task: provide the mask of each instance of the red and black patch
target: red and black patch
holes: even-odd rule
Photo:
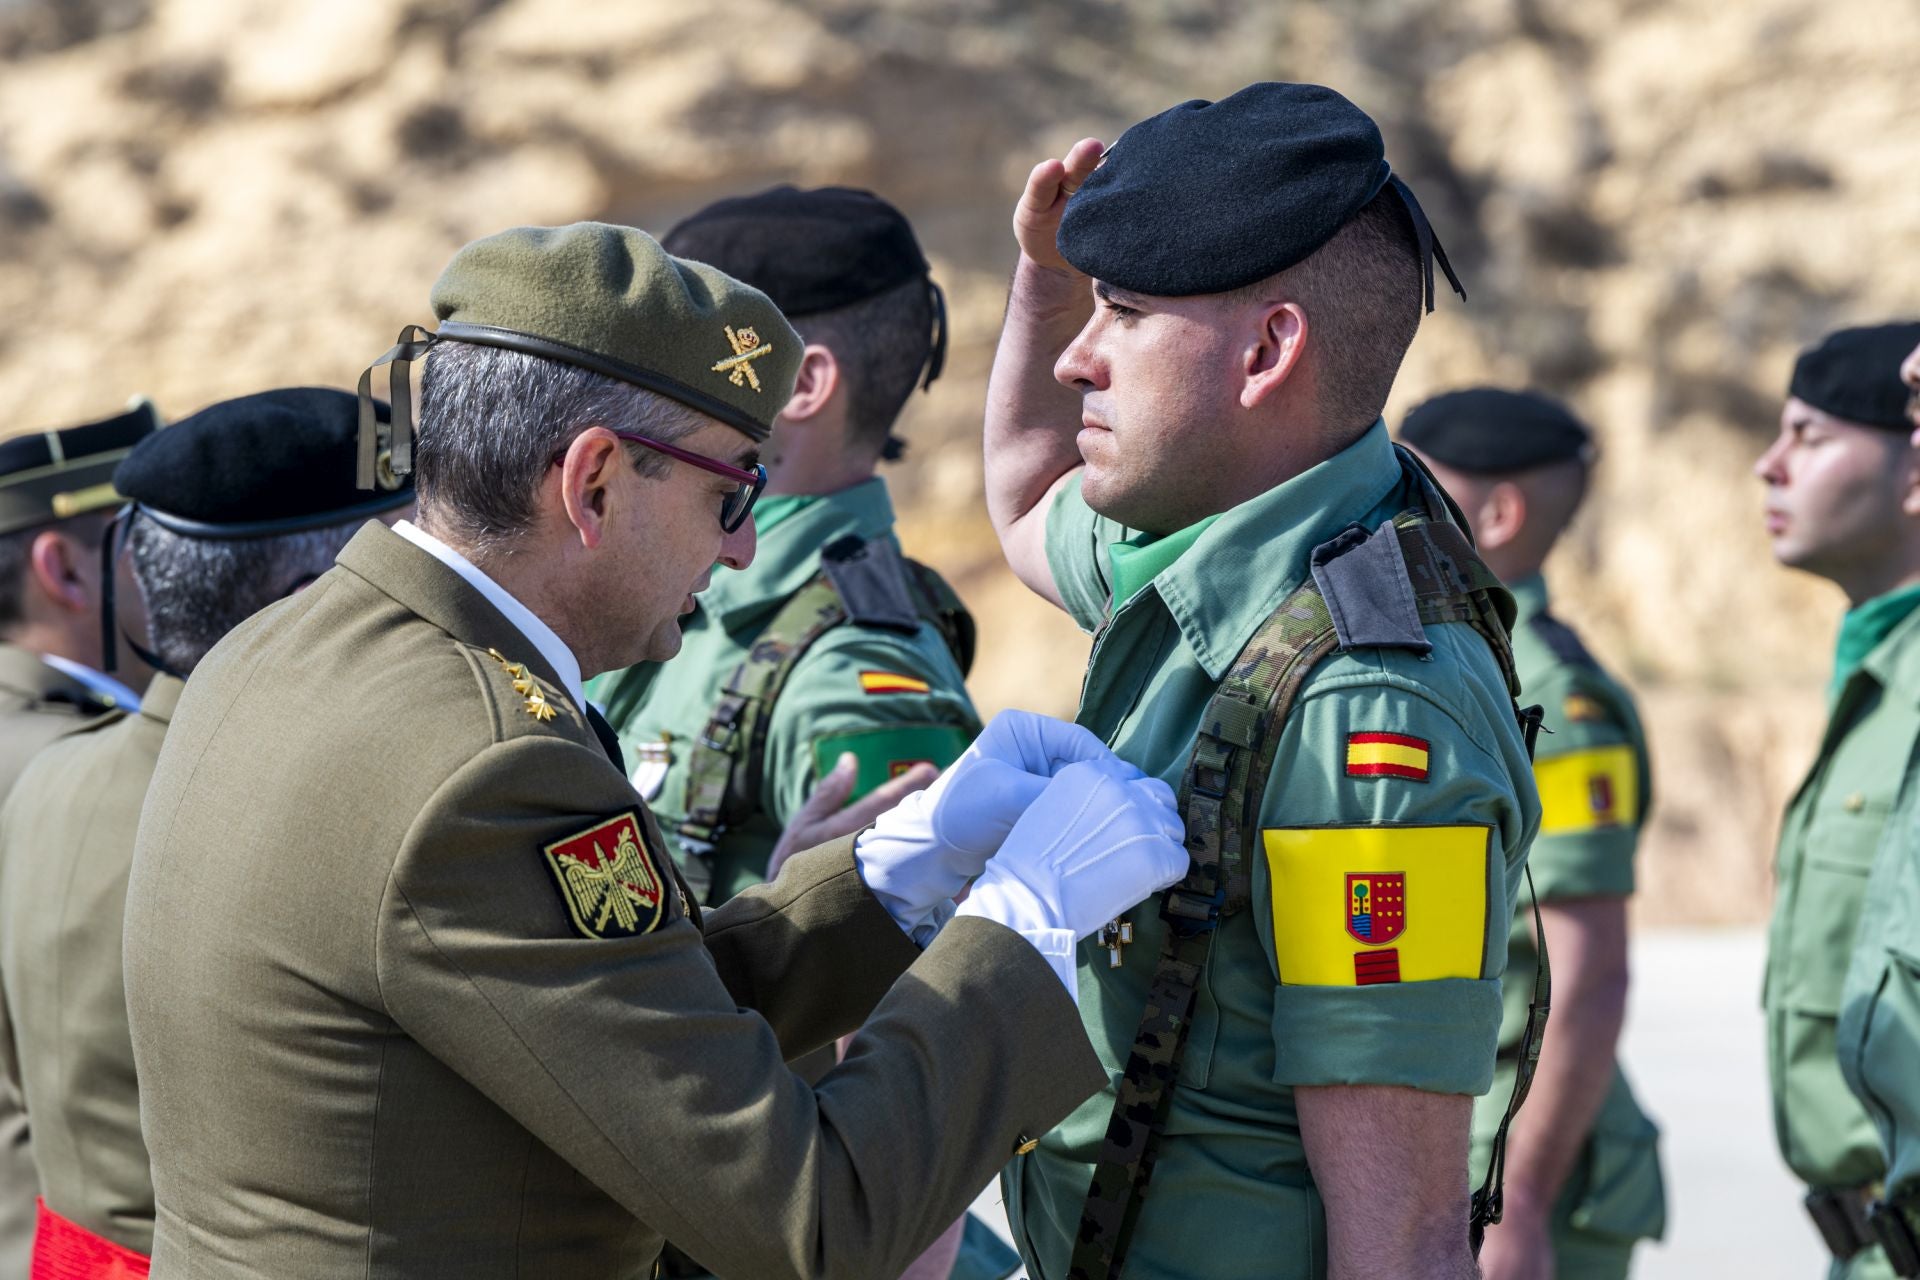
[[[1397,983],[1401,981],[1398,949],[1392,948],[1354,954],[1355,985],[1360,986],[1390,983]]]
[[[645,824],[630,810],[545,847],[543,852],[576,930],[584,936],[599,939],[631,937],[649,933],[667,917],[668,897],[655,852],[648,846]]]

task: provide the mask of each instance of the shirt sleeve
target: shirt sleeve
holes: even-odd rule
[[[1378,672],[1309,686],[1283,731],[1266,794],[1258,855],[1253,860],[1253,910],[1277,986],[1272,1021],[1276,1083],[1291,1085],[1396,1084],[1441,1093],[1480,1094],[1490,1089],[1502,1008],[1499,979],[1505,967],[1507,930],[1531,826],[1524,753],[1516,730],[1476,721],[1470,711],[1442,705],[1414,680]]]
[[[1643,745],[1612,694],[1576,678],[1560,679],[1525,694],[1523,702],[1538,702],[1544,709],[1543,731],[1537,739],[1534,772],[1542,806],[1541,827],[1528,858],[1536,893],[1542,902],[1592,897],[1627,897],[1635,890],[1634,860],[1646,799],[1641,790],[1646,771]]]
[[[1094,512],[1081,497],[1081,475],[1075,474],[1057,495],[1047,515],[1046,550],[1055,585],[1070,616],[1087,634],[1097,630],[1109,614],[1112,592],[1108,546],[1131,535],[1131,530]]]
[[[771,817],[783,826],[805,801],[820,777],[831,770],[842,752],[852,752],[859,762],[854,800],[923,760],[943,770],[961,755],[981,728],[956,664],[933,629],[923,624],[913,637],[845,624],[824,636],[801,657],[775,704],[764,757],[766,803]]]

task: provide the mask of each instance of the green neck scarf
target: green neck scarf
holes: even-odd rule
[[[1849,678],[1862,664],[1870,652],[1920,605],[1920,584],[1899,589],[1869,600],[1850,610],[1843,616],[1836,643],[1835,670],[1829,692],[1836,699]]]
[[[818,495],[783,494],[762,496],[755,504],[753,513],[757,534],[763,536],[781,523],[819,500]]]
[[[1175,533],[1163,536],[1143,533],[1124,541],[1110,544],[1109,551],[1115,610],[1128,602],[1167,568],[1174,564],[1220,516],[1214,515]]]

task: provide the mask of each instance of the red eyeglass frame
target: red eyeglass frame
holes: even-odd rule
[[[720,521],[723,532],[732,533],[740,527],[751,512],[767,481],[765,466],[756,463],[750,471],[635,433],[614,430],[610,433],[624,441],[640,445],[703,470],[732,479],[739,486],[723,505],[720,514]],[[564,459],[565,453],[563,449],[554,456],[551,464],[556,465]],[[737,501],[740,505],[738,510],[728,511]]]

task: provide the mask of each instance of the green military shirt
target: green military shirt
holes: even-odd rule
[[[135,714],[113,713],[51,745],[35,759],[0,816],[0,990],[16,1060],[8,1066],[25,1096],[45,1201],[52,1211],[107,1239],[142,1254],[151,1253],[154,1207],[148,1156],[140,1130],[139,1100],[122,973],[122,930],[128,877],[142,805],[182,682],[157,674]]]
[[[1634,853],[1650,806],[1651,786],[1645,738],[1631,695],[1592,659],[1573,631],[1551,614],[1545,580],[1536,575],[1511,584],[1518,610],[1512,645],[1525,705],[1540,705],[1544,714],[1533,766],[1541,803],[1541,825],[1527,862],[1540,903],[1595,897],[1627,898],[1634,890]],[[1617,1063],[1612,1087],[1556,1209],[1553,1223],[1561,1272],[1568,1275],[1575,1254],[1623,1253],[1633,1240],[1658,1237],[1664,1226],[1664,1191],[1656,1148],[1657,1131],[1638,1105]],[[1494,1134],[1507,1106],[1539,963],[1531,906],[1522,897],[1509,934],[1497,1085],[1475,1106],[1474,1183],[1484,1178]]]
[[[1468,624],[1428,626],[1431,654],[1370,648],[1328,656],[1310,674],[1282,734],[1265,797],[1250,908],[1223,922],[1211,947],[1151,1184],[1126,1260],[1129,1277],[1305,1278],[1325,1274],[1325,1218],[1300,1138],[1293,1091],[1299,1085],[1380,1084],[1472,1095],[1488,1089],[1493,1071],[1507,926],[1538,807],[1510,697],[1492,651]],[[1054,580],[1073,618],[1096,635],[1078,718],[1135,766],[1179,786],[1205,706],[1229,664],[1278,603],[1308,576],[1308,553],[1357,521],[1373,529],[1419,500],[1380,423],[1343,453],[1217,519],[1128,599],[1112,599],[1112,548],[1131,532],[1092,513],[1072,482],[1050,510],[1047,543]],[[1035,1280],[1064,1278],[1092,1171],[1142,1013],[1164,932],[1156,898],[1128,914],[1135,939],[1116,968],[1097,941],[1084,942],[1079,967],[1081,1014],[1110,1083],[1002,1175],[1012,1226]],[[1373,886],[1385,916],[1401,911],[1394,972],[1349,936],[1355,878]]]
[[[1898,622],[1843,681],[1838,691],[1817,757],[1786,811],[1775,866],[1776,890],[1763,995],[1776,1134],[1783,1155],[1794,1173],[1813,1188],[1854,1188],[1881,1179],[1886,1165],[1872,1121],[1843,1079],[1836,1044],[1836,1024],[1870,870],[1896,796],[1920,738],[1920,610]]]
[[[826,633],[802,655],[775,703],[767,735],[759,812],[728,831],[707,858],[713,875],[707,902],[719,903],[761,880],[782,828],[843,751],[860,759],[856,798],[919,760],[947,767],[980,730],[961,672],[938,632],[924,622],[914,635],[844,624]],[[755,559],[744,572],[720,566],[684,624],[684,645],[668,670],[651,663],[598,677],[587,688],[620,735],[635,785],[659,818],[678,861],[697,873],[675,833],[688,811],[688,761],[730,677],[784,605],[820,572],[820,550],[845,535],[892,540],[894,516],[884,481],[875,478],[834,494],[811,499],[770,499],[787,507],[783,517],[762,528]]]

